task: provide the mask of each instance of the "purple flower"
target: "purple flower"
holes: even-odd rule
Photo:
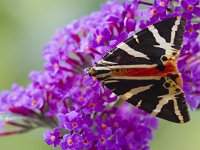
[[[71,134],[67,134],[63,137],[63,141],[60,143],[60,146],[62,150],[73,149],[78,149],[79,147],[80,138],[81,138],[78,134],[74,134],[70,135]]]
[[[101,150],[106,149],[112,149],[114,144],[112,141],[114,139],[110,138],[112,139],[108,139],[112,136],[112,132],[111,128],[106,128],[104,132],[100,132],[97,137],[98,138],[98,142],[97,145],[98,149],[103,149]]]
[[[26,107],[30,109],[40,109],[43,105],[44,102],[43,97],[43,92],[42,94],[41,90],[37,89],[33,89],[36,88],[31,86],[26,90],[28,91],[26,91],[28,96],[27,100],[27,104]]]
[[[60,133],[58,128],[56,128],[52,131],[48,130],[45,131],[43,137],[45,141],[48,145],[52,145],[52,143],[54,147],[55,147],[60,144],[61,139],[60,141],[61,136],[60,138]]]
[[[198,30],[200,30],[200,23],[196,24],[193,24],[190,22],[189,21],[185,28],[186,29],[185,36],[187,38],[191,40],[196,40],[198,36],[199,35]]]
[[[96,141],[96,136],[94,134],[92,130],[85,130],[83,134],[81,135],[80,146],[80,147],[84,148],[88,148],[86,149],[91,148],[93,147],[93,142]]]
[[[94,33],[91,34],[92,39],[91,42],[92,47],[97,47],[95,46],[103,45],[110,40],[111,36],[111,32],[108,28],[102,27],[98,27],[100,28],[95,29]]]
[[[190,12],[192,16],[193,14],[197,16],[200,16],[200,11],[199,2],[196,1],[198,0],[191,0],[193,1],[188,0],[184,0],[181,2],[181,6],[185,9],[185,14],[186,12],[189,16]]]
[[[200,88],[199,84],[200,80],[199,76],[200,72],[200,69],[196,66],[199,66],[200,64],[199,60],[200,56],[200,47],[199,43],[194,40],[192,42],[190,39],[186,39],[185,45],[183,47],[182,53],[179,61],[178,64],[179,69],[182,74],[183,80],[183,89],[185,93],[187,101],[192,109],[198,108],[197,107],[200,102],[199,98]]]
[[[67,130],[71,131],[74,130],[78,130],[82,128],[83,126],[83,120],[82,116],[78,113],[74,111],[72,111],[67,114],[65,116],[66,122],[65,120],[64,126]]]
[[[103,105],[104,101],[103,102],[102,97],[98,96],[95,95],[95,92],[93,96],[92,94],[91,97],[89,101],[88,101],[83,109],[83,112],[87,114],[90,114],[94,112],[99,112],[104,111],[102,110],[106,107]]]
[[[168,8],[169,4],[170,1],[168,0],[155,0],[154,2],[155,6],[161,9],[165,9]]]

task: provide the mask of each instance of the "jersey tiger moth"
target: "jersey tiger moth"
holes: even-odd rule
[[[95,67],[88,68],[88,75],[93,76],[103,83],[103,84],[122,99],[149,113],[172,122],[180,123],[184,123],[189,121],[188,109],[182,88],[182,78],[177,68],[177,63],[183,39],[183,36],[186,20],[179,16],[170,18],[149,26],[136,34],[130,37],[116,46],[116,47],[109,51],[107,53],[101,60],[97,62]]]

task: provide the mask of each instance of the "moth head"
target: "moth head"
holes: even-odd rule
[[[90,76],[94,76],[96,71],[94,67],[90,67],[92,68],[89,68],[87,72],[89,75]]]
[[[89,69],[87,73],[91,76],[93,76],[100,80],[103,79],[108,78],[109,77],[111,73],[111,69],[107,67],[93,67],[89,68]]]

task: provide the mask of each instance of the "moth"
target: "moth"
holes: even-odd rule
[[[180,123],[184,123],[190,120],[187,106],[183,90],[182,89],[182,77],[177,68],[177,63],[181,48],[186,20],[180,16],[176,16],[159,22],[155,24],[151,25],[125,40],[109,51],[107,53],[100,61],[96,62],[96,66],[88,69],[88,75],[93,76],[100,81],[108,88],[122,99],[147,112],[163,119],[173,122]]]

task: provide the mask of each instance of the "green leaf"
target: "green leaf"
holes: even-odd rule
[[[30,118],[15,114],[9,113],[0,113],[0,122],[3,122],[15,120],[30,120]]]

